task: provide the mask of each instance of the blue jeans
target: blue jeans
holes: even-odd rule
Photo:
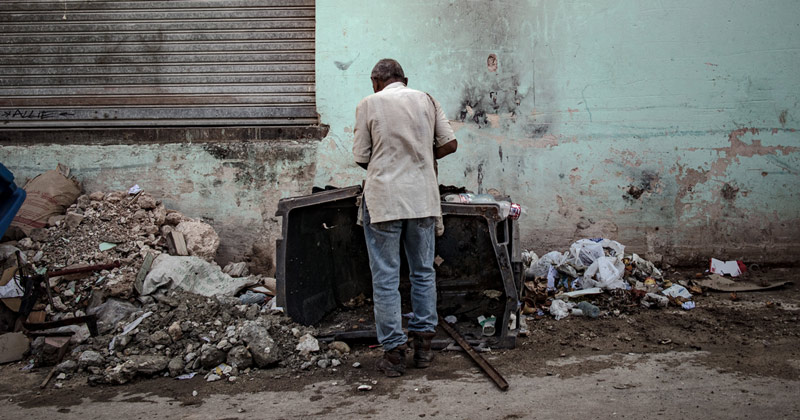
[[[372,276],[374,310],[378,340],[386,352],[407,342],[407,337],[402,328],[401,298],[399,290],[400,256],[401,243],[405,251],[409,266],[411,289],[411,300],[414,316],[408,323],[408,331],[433,332],[438,322],[436,307],[436,284],[433,263],[435,256],[435,217],[404,219],[371,224],[367,207],[363,207],[363,222]]]

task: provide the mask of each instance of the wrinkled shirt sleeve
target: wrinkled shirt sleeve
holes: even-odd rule
[[[440,147],[455,139],[454,132],[439,102],[431,97],[435,108],[434,138],[436,148]]]
[[[372,152],[372,140],[369,127],[368,114],[368,105],[366,101],[362,100],[356,108],[356,122],[354,132],[353,154],[356,163],[369,163]]]

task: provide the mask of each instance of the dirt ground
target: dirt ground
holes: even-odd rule
[[[157,409],[168,418],[291,418],[302,415],[323,417],[345,415],[369,418],[394,418],[401,412],[440,418],[538,418],[562,404],[570,405],[584,398],[590,402],[602,395],[625,392],[617,402],[619,410],[598,401],[598,407],[577,405],[568,418],[586,408],[587,418],[664,418],[680,413],[683,418],[800,418],[800,403],[796,398],[800,389],[800,279],[795,268],[773,268],[756,273],[759,279],[794,281],[791,286],[767,291],[738,293],[734,301],[729,293],[708,292],[694,298],[697,308],[688,312],[676,307],[636,310],[629,314],[602,313],[600,318],[569,317],[558,322],[549,316],[529,321],[530,336],[519,338],[515,349],[492,351],[483,355],[510,381],[509,393],[497,391],[462,352],[439,352],[435,364],[427,370],[410,369],[404,377],[394,381],[380,376],[372,368],[381,351],[357,344],[338,368],[298,372],[287,369],[256,370],[234,382],[205,382],[201,374],[190,380],[163,378],[140,380],[124,386],[89,386],[84,375],[53,381],[44,389],[38,388],[48,369],[21,370],[25,362],[11,363],[0,367],[0,397],[6,401],[4,419],[12,413],[33,419],[63,413],[62,418],[105,418],[114,408],[93,411],[92,406],[124,407],[126,403],[132,408],[115,414],[127,418],[163,418],[155,414],[142,414]],[[687,406],[687,400],[703,394],[710,405]],[[537,396],[559,399],[534,411],[531,407],[540,402]],[[643,398],[659,408],[649,412],[646,404],[627,400]],[[506,405],[498,404],[502,395],[520,395]],[[357,391],[358,385],[372,385],[372,391]],[[531,401],[516,408],[520,398]],[[695,270],[687,270],[681,274],[690,277]],[[223,415],[215,408],[226,406]]]

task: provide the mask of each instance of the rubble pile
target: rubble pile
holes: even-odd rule
[[[22,291],[25,278],[37,277],[49,286],[51,297],[38,285],[33,304],[20,320],[35,323],[95,317],[99,334],[91,337],[89,323],[80,322],[31,335],[30,359],[33,366],[57,365],[56,372],[70,376],[84,373],[92,384],[122,384],[140,376],[166,375],[184,378],[203,372],[208,380],[231,380],[252,370],[279,366],[296,369],[337,367],[350,351],[345,343],[320,344],[314,336],[315,329],[294,324],[274,303],[274,279],[248,273],[247,262],[230,263],[223,269],[214,262],[220,238],[210,225],[167,208],[147,192],[133,191],[97,192],[81,195],[63,213],[49,217],[46,227],[29,229],[25,238],[0,244],[3,267],[17,270],[10,281],[19,283],[19,297],[3,300],[3,317],[26,307]],[[18,328],[21,323],[6,322],[6,331]],[[17,250],[22,258],[24,270],[17,269]]]
[[[58,365],[57,371],[69,374],[86,371],[89,382],[95,384],[123,384],[138,376],[162,375],[191,377],[195,373],[206,373],[207,380],[232,379],[256,369],[280,366],[296,369],[338,366],[350,351],[337,342],[327,346],[314,339],[315,329],[297,325],[278,312],[257,304],[242,305],[239,298],[221,296],[205,297],[177,290],[157,293],[145,299],[145,304],[138,307],[126,301],[111,299],[89,311],[97,314],[101,336],[88,338],[71,351],[67,360]],[[32,345],[32,355],[39,364],[46,364],[49,352],[45,338],[39,336]]]
[[[694,308],[692,293],[699,294],[703,291],[691,281],[681,281],[685,284],[674,284],[652,263],[635,254],[625,254],[623,245],[618,242],[606,239],[581,239],[572,244],[567,252],[552,251],[540,257],[529,251],[523,252],[523,261],[525,268],[522,314],[542,317],[548,313],[557,319],[561,319],[571,314],[597,317],[599,309],[595,304],[613,313],[632,312],[642,308],[657,308],[675,305],[688,310]]]

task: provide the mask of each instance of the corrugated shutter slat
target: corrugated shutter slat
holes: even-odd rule
[[[314,0],[77,1],[28,1],[0,1],[0,120],[5,128],[18,127],[228,125],[307,125],[316,123],[314,64]]]

